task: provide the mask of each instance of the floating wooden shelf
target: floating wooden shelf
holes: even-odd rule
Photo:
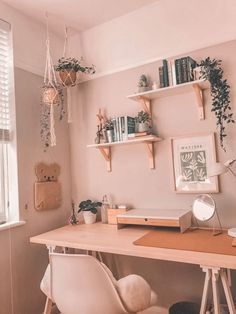
[[[128,98],[138,102],[141,103],[145,111],[149,112],[151,115],[151,100],[170,96],[193,92],[196,98],[196,102],[198,107],[199,118],[200,120],[204,120],[204,103],[203,98],[202,91],[206,89],[209,89],[210,85],[209,81],[199,80],[181,84],[173,86],[171,86],[154,90],[150,90],[142,93],[138,93],[131,95],[127,96]]]
[[[111,148],[114,146],[118,146],[134,144],[144,144],[147,150],[149,161],[149,165],[150,169],[154,169],[155,167],[154,159],[155,155],[154,150],[154,143],[162,140],[161,138],[154,135],[148,135],[150,136],[145,136],[124,141],[108,143],[97,144],[87,145],[88,148],[95,148],[99,149],[99,150],[106,161],[107,163],[107,171],[111,172],[111,161],[112,157],[111,152]]]

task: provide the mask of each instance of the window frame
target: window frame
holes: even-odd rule
[[[7,165],[7,178],[6,178],[8,189],[8,197],[5,210],[5,217],[0,217],[0,218],[4,218],[5,224],[13,222],[19,222],[20,218],[19,211],[19,200],[18,177],[17,152],[16,122],[15,94],[14,70],[13,53],[13,42],[12,25],[0,18],[0,21],[9,25],[9,61],[9,102],[10,120],[9,141],[5,142],[5,145],[7,145],[7,155],[5,161]]]

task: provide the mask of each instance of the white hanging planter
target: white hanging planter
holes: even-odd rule
[[[83,217],[86,225],[87,224],[92,224],[96,222],[97,213],[95,214],[90,211],[83,211]]]

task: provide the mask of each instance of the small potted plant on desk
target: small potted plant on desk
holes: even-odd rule
[[[135,120],[136,124],[137,132],[145,132],[149,133],[151,129],[151,119],[149,113],[144,111],[140,111],[136,117],[135,116]]]
[[[79,208],[78,213],[82,211],[83,213],[84,220],[86,224],[91,224],[96,222],[97,210],[97,208],[102,206],[102,203],[100,202],[88,200],[84,201],[83,201],[79,204]]]

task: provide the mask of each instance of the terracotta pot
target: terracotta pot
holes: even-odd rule
[[[85,223],[86,224],[92,224],[96,222],[96,220],[97,214],[93,214],[92,212],[88,211],[83,211],[83,215]]]
[[[43,98],[42,96],[43,103],[48,104],[48,105],[55,104],[55,105],[59,103],[59,95],[58,90],[51,86],[47,86],[43,88]]]
[[[63,85],[66,86],[70,86],[75,85],[77,77],[77,72],[76,72],[73,70],[62,70],[60,71],[59,72],[59,76]]]

